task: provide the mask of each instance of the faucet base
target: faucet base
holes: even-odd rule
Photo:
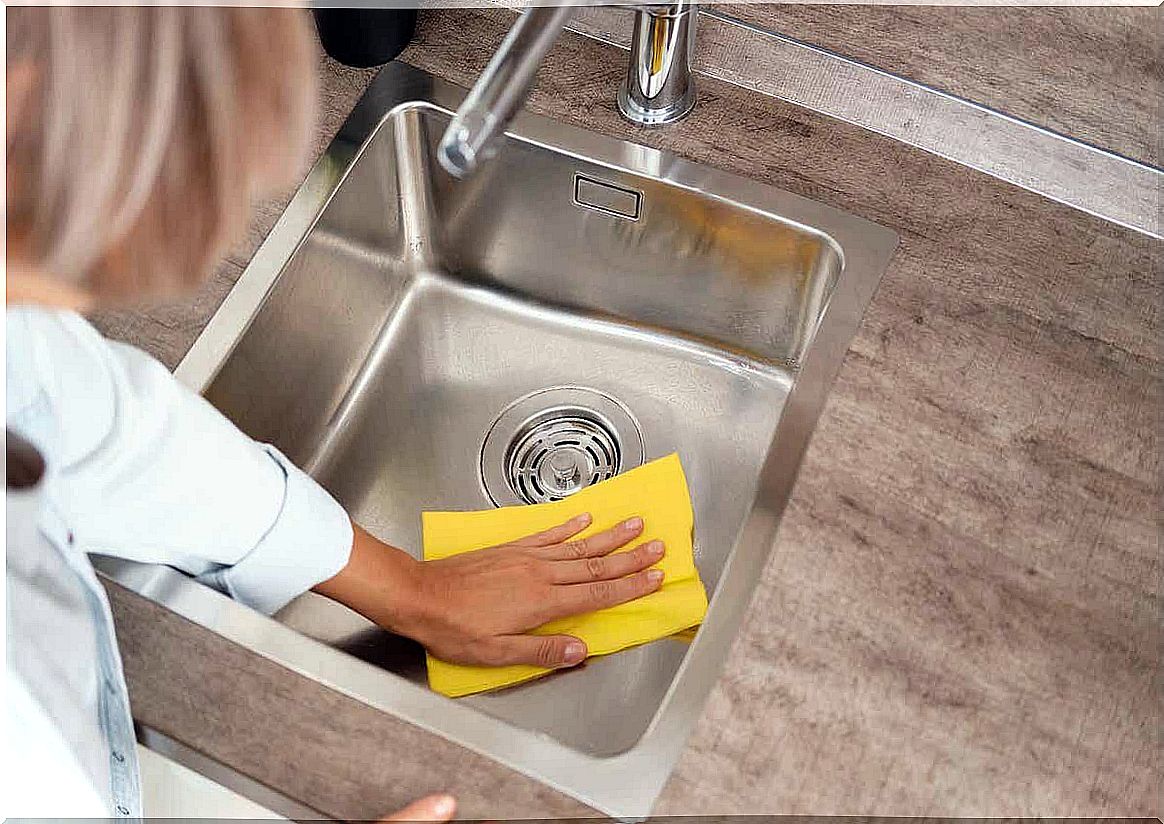
[[[690,0],[679,0],[668,4],[641,6],[636,9],[628,69],[625,81],[618,93],[618,106],[623,115],[634,123],[651,125],[675,122],[688,114],[695,104],[695,90],[692,66],[698,5]]]
[[[665,107],[657,108],[643,108],[633,100],[625,85],[620,88],[617,95],[617,103],[620,113],[631,122],[643,125],[658,125],[676,122],[687,116],[696,105],[696,94],[694,84],[690,82],[684,95]]]

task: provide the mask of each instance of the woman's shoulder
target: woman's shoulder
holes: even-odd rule
[[[50,464],[66,463],[104,437],[111,425],[115,392],[107,363],[107,341],[83,317],[72,311],[26,305],[5,308],[6,382],[6,425],[20,432],[44,453]]]
[[[31,304],[7,305],[5,313],[7,327],[6,338],[16,335],[17,339],[37,336],[54,339],[69,340],[79,343],[91,343],[93,339],[102,340],[100,333],[75,310]]]

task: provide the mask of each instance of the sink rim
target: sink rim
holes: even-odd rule
[[[508,131],[521,140],[592,163],[655,179],[780,219],[833,245],[840,261],[840,273],[804,355],[764,463],[756,495],[723,570],[706,619],[649,726],[631,748],[612,756],[592,756],[538,732],[520,728],[438,695],[403,678],[305,636],[200,584],[172,569],[101,558],[97,568],[108,577],[192,621],[324,685],[488,757],[617,818],[647,817],[679,758],[723,667],[772,549],[776,531],[809,440],[842,359],[897,244],[897,235],[885,227],[765,184],[685,160],[669,152],[650,148],[521,112]],[[425,106],[451,112],[463,101],[467,91],[397,61],[379,71],[333,141],[318,160],[235,285],[175,371],[177,379],[203,393],[249,327],[282,272],[376,131],[402,107]]]

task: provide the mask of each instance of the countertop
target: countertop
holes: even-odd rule
[[[720,11],[759,27],[785,34],[990,107],[1044,127],[1149,164],[1160,164],[1160,103],[1164,70],[1161,55],[1161,7],[909,5],[781,3],[747,3],[717,6]]]
[[[622,121],[613,104],[625,57],[612,47],[569,34],[551,52],[529,103],[531,110],[586,128],[661,148],[807,196],[895,228],[902,242],[846,358],[813,438],[767,566],[732,654],[655,812],[662,814],[780,813],[987,816],[1160,814],[1160,575],[1161,243],[878,135],[733,86],[704,79],[695,112],[678,127],[646,130]],[[583,806],[509,770],[245,652],[124,590],[111,586],[135,714],[143,722],[326,813],[347,818],[372,818],[427,790],[448,788],[461,796],[464,815],[501,818],[584,815]],[[108,334],[138,342],[172,366],[189,346],[279,211],[266,203],[251,234],[192,305],[104,315],[98,321]],[[470,85],[507,29],[501,13],[447,11],[427,14],[404,60],[462,85]],[[318,140],[322,148],[371,75],[323,63],[327,105]]]

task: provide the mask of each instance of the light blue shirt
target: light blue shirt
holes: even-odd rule
[[[341,506],[275,448],[249,439],[200,397],[178,384],[163,365],[133,347],[106,340],[76,313],[19,306],[6,310],[6,427],[43,457],[44,475],[34,486],[6,491],[7,585],[6,709],[9,725],[10,764],[18,765],[6,796],[8,816],[96,815],[140,816],[141,802],[131,717],[107,598],[88,559],[89,552],[172,565],[264,613],[271,614],[293,598],[337,573],[346,564],[352,543],[352,526]]]

